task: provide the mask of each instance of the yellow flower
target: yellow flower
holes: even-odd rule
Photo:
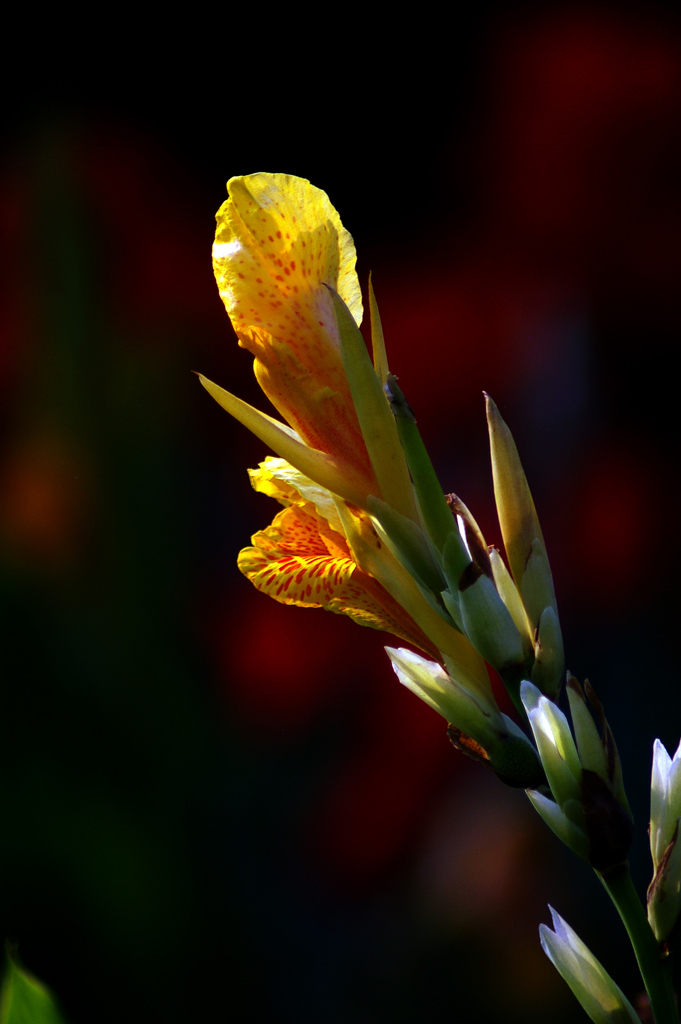
[[[452,622],[438,598],[411,572],[411,557],[430,568],[431,546],[425,537],[395,419],[384,390],[389,375],[378,314],[371,292],[374,366],[358,329],[362,309],[353,242],[325,194],[307,181],[287,175],[261,173],[229,180],[229,198],[219,211],[213,257],[217,284],[241,346],[252,352],[257,380],[285,422],[269,417],[201,376],[201,383],[218,402],[280,456],[253,473],[253,485],[287,506],[239,557],[239,567],[257,587],[282,602],[324,607],[404,638],[445,665],[467,686],[488,693],[489,681],[482,658]],[[404,537],[410,556],[407,561],[395,536]]]
[[[445,714],[461,712],[461,721],[471,729],[470,741],[480,747],[501,776],[524,786],[532,773],[509,771],[508,744],[515,748],[502,725],[490,734],[487,709],[497,707],[483,658],[499,671],[514,699],[531,657],[546,664],[545,676],[553,683],[559,645],[536,520],[500,421],[495,421],[495,488],[505,502],[506,546],[523,570],[521,591],[499,567],[493,581],[489,558],[476,559],[466,536],[479,533],[469,513],[453,516],[419,434],[415,418],[388,368],[377,306],[369,285],[373,362],[359,330],[362,308],[354,245],[327,196],[303,178],[261,173],[229,180],[229,197],[218,213],[213,259],[218,288],[241,345],[253,353],[256,378],[284,422],[267,415],[201,377],[211,396],[279,455],[251,473],[253,486],[278,500],[285,507],[239,556],[239,568],[256,587],[282,603],[325,608],[403,638],[435,659],[420,675],[416,691]],[[519,497],[524,500],[520,540],[514,518]],[[538,615],[526,622],[526,593]],[[528,537],[531,541],[532,573],[525,561]],[[441,701],[440,684],[445,677],[452,683]],[[530,625],[537,628],[536,652]],[[462,736],[462,725],[454,723],[455,735]]]

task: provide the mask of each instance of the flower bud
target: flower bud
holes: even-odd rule
[[[593,735],[581,719],[577,732],[581,745],[578,751],[565,715],[530,682],[522,682],[520,691],[553,799],[540,792],[529,792],[528,796],[538,812],[562,841],[600,872],[624,861],[632,839],[632,824],[630,815],[614,793],[607,775],[602,777],[598,770],[603,765],[594,757],[591,761]],[[597,765],[597,771],[586,765],[593,763]],[[586,750],[584,763],[581,758],[582,750]],[[598,734],[592,722],[596,739]]]
[[[569,986],[584,1010],[595,1024],[640,1024],[640,1018],[621,990],[575,932],[550,906],[554,931],[544,924],[540,925],[540,940],[544,951]]]
[[[583,691],[575,677],[568,673],[567,690],[571,714],[578,752],[584,770],[596,773],[611,790],[630,819],[631,813],[623,784],[621,763],[613,735],[605,716],[603,708],[591,684],[586,679]],[[595,711],[601,726],[600,735],[593,717],[587,705],[587,699]]]
[[[535,654],[533,639],[531,635],[525,610],[516,586],[497,548],[491,547],[489,551],[490,563],[496,588],[505,604],[520,634],[524,657],[527,664],[531,665]]]
[[[534,749],[524,733],[505,715],[497,707],[491,688],[473,687],[455,678],[440,665],[406,649],[386,648],[399,681],[446,719],[449,724],[448,735],[454,744],[476,760],[486,762],[506,784],[523,788],[540,785],[543,779],[543,773]]]
[[[486,395],[486,401],[495,497],[500,525],[510,569],[523,605],[535,646],[536,670],[532,672],[532,679],[539,688],[549,696],[555,697],[559,690],[564,669],[562,640],[558,618],[554,587],[542,533],[534,504],[513,437],[492,399]]]
[[[454,618],[459,613],[462,630],[485,660],[501,673],[511,668],[523,668],[523,651],[520,635],[507,608],[491,580],[477,569],[474,563],[470,563],[470,571],[463,574],[458,585],[457,601],[453,598],[452,589],[443,591],[442,595],[445,605]]]
[[[681,845],[679,841],[679,822],[681,818],[681,742],[672,760],[662,743],[656,739],[654,746],[651,792],[650,844],[654,870],[654,875],[648,890],[648,920],[658,940],[662,942],[668,938],[677,923],[681,909]]]
[[[534,649],[534,661],[531,673],[532,682],[545,694],[555,696],[559,693],[564,666],[562,635],[555,608],[548,604],[541,613],[535,634]]]

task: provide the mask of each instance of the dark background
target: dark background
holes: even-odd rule
[[[237,552],[276,512],[275,504],[251,492],[245,472],[267,453],[202,392],[193,369],[265,408],[219,301],[209,265],[214,219],[228,177],[261,169],[299,174],[327,191],[357,243],[361,284],[372,270],[391,358],[444,482],[470,505],[491,543],[501,540],[494,517],[481,390],[490,391],[517,437],[550,549],[571,671],[595,684],[618,737],[638,829],[632,864],[641,891],[649,881],[646,824],[651,745],[658,734],[672,751],[679,739],[678,588],[679,435],[676,391],[681,257],[681,28],[676,5],[481,6],[446,31],[425,11],[369,29],[365,11],[186,11],[175,21],[165,12],[147,33],[138,18],[109,11],[104,29],[63,13],[29,26],[9,22],[0,175],[0,934],[17,943],[23,962],[55,988],[71,1023],[205,1020],[403,1024],[440,1018],[519,1022],[574,1020],[580,1011],[539,949],[537,930],[550,902],[579,932],[634,999],[636,975],[613,913],[588,869],[560,849],[526,802],[451,750],[441,720],[398,686],[381,646],[391,639],[328,614],[279,606],[254,592],[234,567]]]

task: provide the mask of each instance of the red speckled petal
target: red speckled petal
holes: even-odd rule
[[[307,502],[304,507],[292,506],[279,513],[269,527],[253,536],[253,546],[241,551],[238,560],[239,569],[258,589],[280,602],[305,607],[318,607],[349,616],[358,623],[389,632],[433,654],[433,647],[414,622],[375,579],[362,571],[355,563],[343,538],[328,526]]]
[[[257,380],[278,411],[309,445],[361,469],[367,478],[367,493],[377,491],[343,368],[335,317],[327,283],[339,292],[359,324],[362,316],[361,295],[355,269],[355,247],[326,194],[303,179],[281,174],[257,174],[229,180],[229,198],[218,212],[213,262],[219,290],[241,344],[254,354]]]

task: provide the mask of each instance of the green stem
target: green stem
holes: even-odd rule
[[[646,914],[629,874],[628,862],[614,868],[609,870],[606,875],[596,872],[614,904],[623,922],[634,950],[643,981],[648,994],[655,1024],[681,1024],[674,996],[668,956],[664,955],[649,925]]]

